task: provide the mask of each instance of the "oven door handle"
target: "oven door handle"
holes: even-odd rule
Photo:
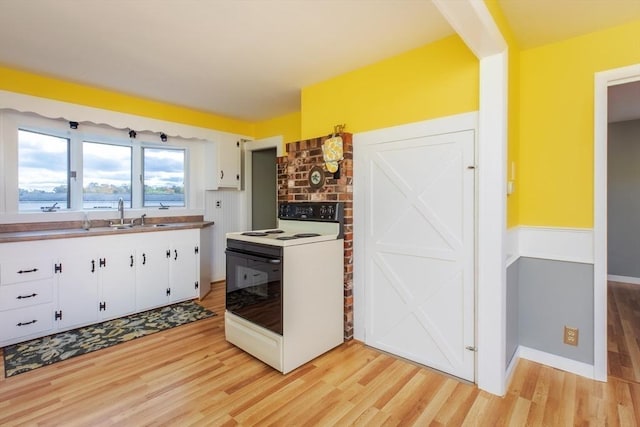
[[[270,258],[262,257],[252,254],[226,249],[224,254],[239,256],[253,261],[265,263],[272,264],[276,265],[281,264],[281,259],[277,258]]]

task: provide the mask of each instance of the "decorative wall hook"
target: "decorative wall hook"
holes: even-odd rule
[[[163,142],[167,142],[168,137],[167,136],[165,133],[161,133],[160,136],[161,141]]]
[[[73,129],[77,129],[79,125],[79,123],[75,121],[70,121],[69,124],[70,128]]]
[[[130,130],[129,133],[129,137],[133,139],[135,139],[137,135],[137,134],[134,130]]]

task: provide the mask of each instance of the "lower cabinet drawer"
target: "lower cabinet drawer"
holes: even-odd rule
[[[44,279],[46,280],[35,281],[26,283],[0,287],[0,311],[16,309],[47,303],[53,302],[53,294],[54,284],[53,279]]]
[[[0,312],[0,342],[5,343],[9,341],[14,342],[19,342],[19,337],[27,337],[34,334],[45,335],[45,332],[53,328],[54,316],[53,304],[44,304],[20,309]]]
[[[19,259],[13,259],[3,260],[0,270],[0,285],[8,285],[16,283],[39,280],[52,277],[54,272],[54,264],[52,260],[48,258],[21,258]]]

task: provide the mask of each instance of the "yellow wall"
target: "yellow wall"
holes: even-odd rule
[[[307,139],[331,133],[335,124],[346,124],[345,132],[354,133],[477,110],[479,103],[479,62],[458,36],[451,36],[436,42],[320,83],[304,88],[301,95],[301,139]]]
[[[519,158],[518,179],[520,195],[518,223],[524,225],[571,227],[593,227],[593,157],[594,72],[640,63],[640,20],[629,24],[521,52],[520,75],[521,80]]]
[[[253,124],[243,121],[224,117],[204,112],[100,89],[21,71],[0,66],[0,90],[4,90],[83,105],[180,123],[250,136],[252,136],[254,131]]]
[[[255,131],[254,135],[256,139],[264,138],[281,135],[283,136],[283,144],[285,144],[301,140],[301,116],[300,112],[297,112],[285,115],[255,123]]]

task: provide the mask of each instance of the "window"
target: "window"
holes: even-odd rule
[[[85,141],[82,148],[83,156],[83,196],[82,201],[84,209],[117,208],[118,200],[122,197],[125,207],[131,207],[132,195],[131,187],[132,169],[132,148],[127,146],[89,142]]]
[[[69,209],[70,205],[69,180],[69,139],[25,130],[18,129],[18,198],[20,211]]]
[[[143,148],[144,168],[144,179],[143,177],[144,195],[143,206],[185,206],[184,187],[184,181],[185,171],[184,167],[185,159],[185,154],[184,150],[158,148]]]
[[[189,164],[192,149],[199,160],[203,144],[201,140],[190,141],[174,137],[170,141],[161,138],[159,133],[145,131],[131,137],[128,129],[116,129],[105,125],[81,124],[76,128],[71,128],[68,122],[24,114],[16,114],[0,111],[0,118],[6,118],[5,132],[0,134],[6,147],[4,151],[4,175],[0,173],[0,185],[16,191],[6,191],[4,200],[0,200],[0,211],[5,212],[40,212],[92,210],[115,210],[121,197],[125,203],[125,207],[131,209],[156,208],[189,208]],[[201,184],[196,180],[196,189]]]

